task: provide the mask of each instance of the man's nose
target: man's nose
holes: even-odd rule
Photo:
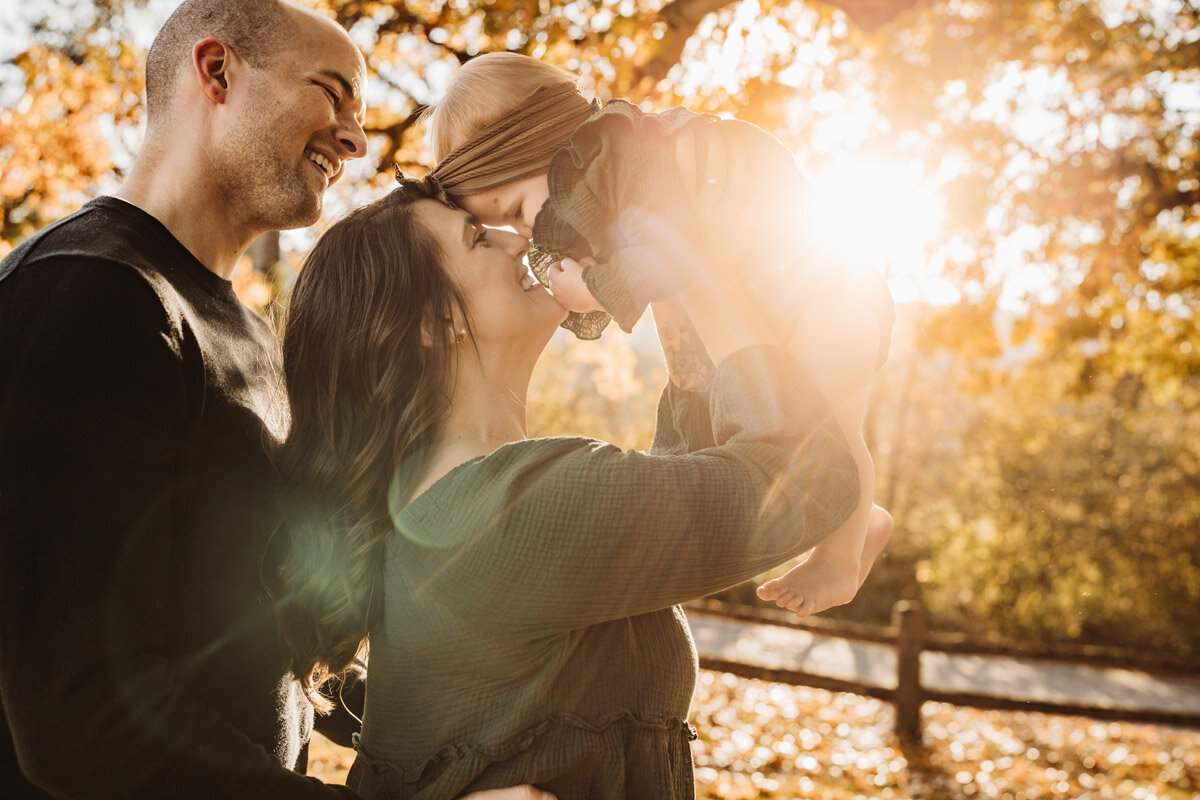
[[[352,117],[347,120],[341,120],[335,136],[344,153],[346,158],[356,158],[364,156],[367,150],[366,136],[361,124],[356,118]]]

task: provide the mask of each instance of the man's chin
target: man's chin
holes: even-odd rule
[[[314,224],[319,220],[323,207],[323,196],[319,195],[281,213],[272,226],[273,230],[288,230],[308,227]]]

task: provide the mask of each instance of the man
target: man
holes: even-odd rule
[[[313,710],[286,674],[269,605],[261,598],[261,560],[271,528],[272,471],[263,445],[283,432],[275,337],[233,294],[229,278],[246,246],[263,231],[309,225],[319,217],[325,188],[340,177],[344,161],[363,156],[363,57],[343,30],[323,17],[277,0],[186,0],[160,30],[147,59],[147,129],[143,151],[116,197],[101,197],[16,248],[0,265],[0,704],[0,796],[95,798],[310,798],[352,795],[297,773]],[[500,797],[542,796],[518,791]]]
[[[197,0],[181,5],[160,31],[147,58],[147,131],[143,150],[117,197],[103,197],[19,247],[2,263],[0,287],[0,695],[12,744],[2,747],[6,782],[15,778],[13,754],[30,780],[51,794],[78,797],[338,796],[338,791],[279,767],[295,765],[312,715],[286,682],[268,606],[259,599],[259,557],[269,530],[270,470],[263,433],[281,434],[272,332],[237,302],[228,280],[246,246],[263,231],[309,225],[319,217],[324,189],[367,147],[361,125],[364,60],[344,31],[319,16],[280,3]]]

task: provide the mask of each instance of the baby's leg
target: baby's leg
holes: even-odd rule
[[[782,576],[766,583],[758,591],[759,596],[804,616],[850,602],[855,595],[886,538],[880,543],[878,535],[871,536],[872,503],[864,491],[857,509],[844,525],[812,549],[806,560]],[[860,465],[860,478],[873,471],[869,465],[864,468],[859,459]]]
[[[891,532],[891,520],[884,510],[873,511],[874,467],[861,432],[870,382],[873,376],[878,343],[878,326],[867,305],[848,296],[812,304],[797,324],[788,348],[806,367],[831,406],[849,444],[859,472],[861,488],[859,504],[848,521],[814,549],[802,564],[759,588],[759,595],[803,616],[851,601]]]

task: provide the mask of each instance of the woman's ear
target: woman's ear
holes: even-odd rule
[[[430,331],[430,325],[427,318],[422,320],[420,328],[420,336],[422,348],[432,348],[434,344],[434,341]]]
[[[420,334],[422,347],[432,348],[435,342],[435,338],[432,332],[436,326],[449,331],[451,338],[461,344],[461,340],[465,338],[466,332],[464,327],[455,323],[453,318],[444,317],[432,322],[427,316],[422,319]]]
[[[203,94],[214,103],[224,103],[229,89],[229,74],[234,56],[232,50],[224,43],[212,37],[199,41],[194,47],[192,54],[192,70]]]

